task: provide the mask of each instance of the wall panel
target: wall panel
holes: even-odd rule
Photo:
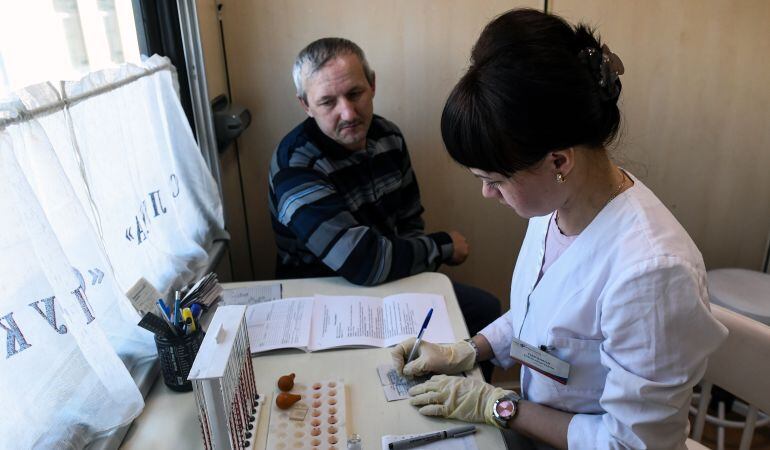
[[[762,0],[723,1],[719,0],[649,1],[575,0],[553,0],[552,10],[572,21],[579,20],[598,26],[602,36],[624,62],[626,73],[623,77],[622,111],[625,119],[624,134],[618,147],[617,157],[649,186],[671,210],[691,235],[703,254],[708,268],[735,267],[759,269],[770,229],[770,73],[770,27],[766,24],[770,14],[770,2]]]
[[[594,24],[626,65],[621,106],[624,116],[623,136],[613,152],[615,158],[652,188],[670,208],[698,244],[709,268],[732,266],[757,268],[770,227],[770,90],[766,85],[770,75],[770,32],[765,19],[770,16],[770,2],[755,0],[736,2],[687,0],[673,3],[664,1],[550,0],[551,9],[571,20],[582,19]],[[479,183],[447,158],[440,139],[439,118],[445,98],[467,64],[470,48],[484,24],[497,14],[516,6],[541,7],[541,1],[494,1],[480,2],[453,0],[395,1],[223,0],[223,16],[233,98],[251,109],[255,121],[239,141],[245,200],[256,279],[273,277],[275,250],[267,209],[267,164],[278,141],[305,116],[296,101],[289,71],[296,53],[309,42],[323,36],[337,35],[352,39],[364,48],[377,75],[375,111],[398,124],[406,136],[422,191],[428,230],[459,230],[468,237],[473,252],[464,266],[442,269],[456,279],[489,289],[507,303],[509,278],[527,223],[492,201],[481,200]],[[242,238],[232,243],[246,246]]]
[[[220,281],[236,281],[253,279],[244,209],[238,157],[238,148],[233,144],[220,155],[220,163],[223,201],[225,212],[225,221],[227,229],[231,236],[229,250],[217,271]],[[227,95],[227,75],[218,17],[216,0],[195,0],[205,64],[208,91],[211,100],[221,94]]]
[[[421,188],[428,230],[458,230],[468,236],[472,255],[463,266],[443,269],[454,278],[488,289],[507,302],[510,277],[526,223],[496,203],[481,199],[480,185],[471,175],[451,162],[444,152],[439,129],[439,119],[444,100],[466,66],[471,47],[482,27],[494,16],[513,7],[524,5],[538,7],[541,1],[488,1],[484,2],[435,0],[429,1],[273,1],[227,0],[224,4],[223,19],[233,95],[253,110],[254,123],[240,141],[248,219],[257,278],[273,277],[275,249],[267,208],[267,166],[273,150],[283,136],[305,117],[296,99],[290,73],[294,57],[306,44],[320,37],[337,35],[354,40],[364,49],[377,77],[375,111],[399,125],[405,134]]]

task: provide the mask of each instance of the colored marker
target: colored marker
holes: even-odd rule
[[[184,308],[182,311],[182,318],[183,322],[187,325],[187,334],[191,333],[196,331],[196,327],[195,322],[193,318],[193,315],[190,308]]]

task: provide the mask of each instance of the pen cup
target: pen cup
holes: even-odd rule
[[[189,334],[168,339],[160,335],[155,334],[155,340],[160,363],[161,371],[164,382],[170,389],[182,392],[192,390],[192,383],[187,378],[204,336],[204,333],[199,329]]]

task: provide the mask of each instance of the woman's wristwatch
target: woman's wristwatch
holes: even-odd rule
[[[472,338],[470,338],[463,340],[466,342],[472,347],[475,353],[475,357],[474,362],[478,362],[479,361],[480,351],[477,345],[473,340]]]
[[[500,428],[507,428],[509,420],[513,419],[516,415],[518,411],[518,403],[521,397],[514,392],[509,392],[504,396],[496,400],[493,405],[492,417]]]

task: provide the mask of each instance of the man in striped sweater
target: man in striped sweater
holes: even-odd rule
[[[362,51],[354,42],[339,38],[325,38],[313,42],[301,51],[294,64],[293,75],[299,101],[309,117],[284,137],[272,158],[269,177],[269,200],[272,223],[278,248],[276,276],[282,278],[329,276],[338,275],[355,284],[370,286],[437,269],[443,263],[454,265],[463,263],[470,252],[465,237],[456,231],[425,234],[418,186],[403,136],[394,124],[372,113],[376,79]],[[455,283],[456,293],[472,335],[499,315],[499,301],[484,291]]]

